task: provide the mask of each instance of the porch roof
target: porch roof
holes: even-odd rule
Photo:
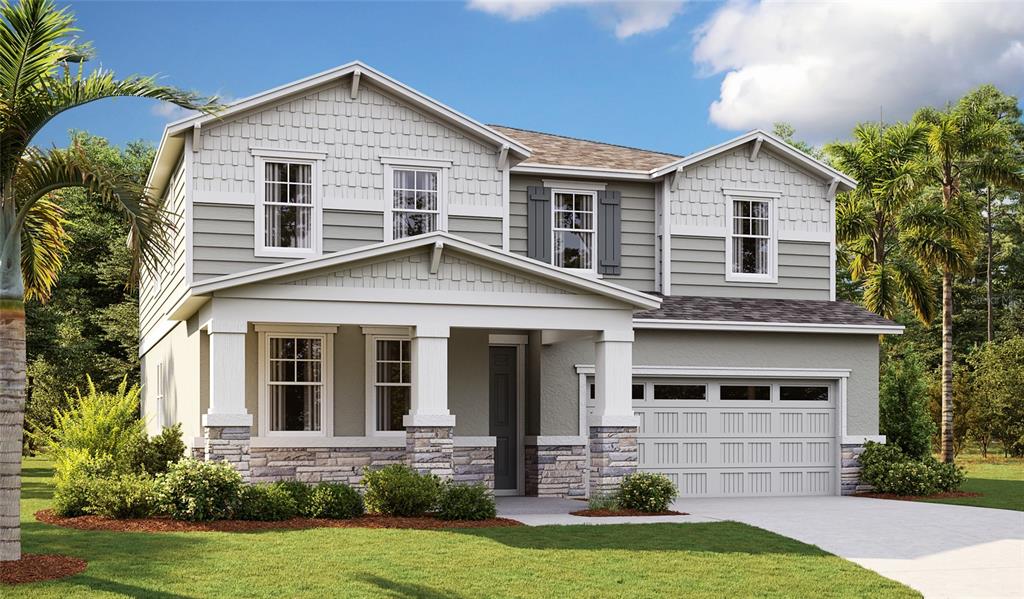
[[[367,261],[380,261],[415,250],[433,249],[435,268],[443,252],[449,249],[530,279],[548,282],[574,293],[600,296],[621,302],[635,310],[651,310],[660,307],[660,298],[590,276],[573,272],[444,232],[435,232],[429,234],[386,242],[316,257],[298,260],[204,280],[192,286],[191,296],[207,296],[216,292],[246,285],[294,278],[305,273],[314,273]]]

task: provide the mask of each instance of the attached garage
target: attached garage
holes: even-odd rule
[[[666,474],[676,483],[682,496],[737,496],[832,495],[838,492],[836,470],[837,459],[835,382],[829,381],[747,379],[716,379],[681,378],[636,381],[633,387],[634,409],[641,420],[638,435],[639,469]]]

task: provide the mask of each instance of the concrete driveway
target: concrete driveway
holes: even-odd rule
[[[927,503],[845,497],[788,498],[689,499],[678,501],[674,507],[703,519],[734,520],[760,527],[817,546],[921,591],[927,597],[1024,597],[1024,512]]]

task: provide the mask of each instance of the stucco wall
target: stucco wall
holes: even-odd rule
[[[164,405],[164,422],[168,425],[178,422],[182,423],[183,440],[191,446],[193,439],[201,435],[201,389],[203,377],[200,333],[196,330],[190,334],[188,323],[180,322],[149,351],[140,361],[142,387],[141,402],[143,419],[146,424],[147,433],[154,435],[160,432],[157,410],[158,364],[163,363]]]
[[[633,352],[634,365],[731,367],[820,368],[839,368],[851,370],[847,391],[847,434],[878,434],[878,338],[871,335],[821,335],[676,331],[637,331]],[[539,391],[539,435],[577,435],[578,421],[578,378],[574,368],[576,364],[594,364],[593,340],[558,343],[543,347]]]

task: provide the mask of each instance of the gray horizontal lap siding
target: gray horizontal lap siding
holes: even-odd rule
[[[656,245],[655,202],[655,189],[652,183],[622,183],[616,182],[607,184],[608,191],[620,191],[622,195],[622,270],[621,275],[602,275],[605,280],[643,291],[655,291],[655,249]],[[544,183],[539,178],[511,175],[510,180],[510,238],[509,249],[514,253],[527,256],[527,186],[540,186]]]
[[[830,247],[828,243],[780,240],[778,244],[778,283],[757,283],[725,282],[725,239],[717,237],[672,236],[672,294],[677,295],[720,296],[791,299],[830,299]]]
[[[196,281],[222,275],[235,273],[278,263],[288,260],[283,258],[256,257],[254,251],[254,206],[236,205],[220,205],[196,203],[194,207],[194,229],[193,233],[194,277]],[[323,248],[325,253],[342,251],[383,241],[383,217],[381,213],[331,210],[325,209],[323,213]]]
[[[461,236],[477,242],[499,248],[502,247],[502,219],[459,216],[448,216],[448,231],[453,234]]]
[[[164,200],[166,209],[173,215],[175,230],[172,237],[172,255],[162,274],[162,284],[158,292],[148,272],[144,274],[140,287],[139,308],[139,331],[141,337],[145,337],[166,315],[185,293],[186,235],[183,216],[185,212],[185,171],[183,162],[179,161],[168,184]]]

